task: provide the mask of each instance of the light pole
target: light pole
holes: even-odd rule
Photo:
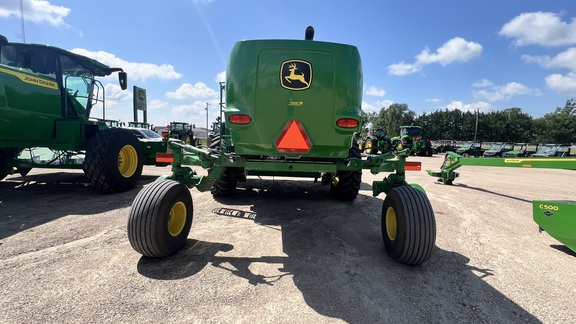
[[[478,120],[479,108],[476,108],[476,118],[475,129],[474,142],[476,142],[477,136]]]
[[[208,119],[209,115],[208,117],[209,113],[208,114],[209,107],[209,103],[206,102],[206,108],[205,106],[206,114],[206,130],[208,133]]]

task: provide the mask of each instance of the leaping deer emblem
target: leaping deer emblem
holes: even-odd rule
[[[293,63],[289,65],[289,67],[290,75],[284,77],[287,82],[291,83],[291,80],[297,80],[307,85],[305,86],[309,86],[309,84],[305,79],[304,73],[298,74],[297,74],[294,72],[298,69],[295,63]]]

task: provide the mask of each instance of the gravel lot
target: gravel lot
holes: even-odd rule
[[[361,195],[353,202],[343,203],[332,200],[327,187],[306,179],[249,179],[232,198],[214,200],[211,194],[193,189],[194,219],[191,233],[185,248],[169,258],[153,259],[142,257],[131,248],[126,235],[126,224],[132,201],[141,188],[161,174],[169,173],[169,168],[144,167],[145,176],[134,190],[116,195],[99,194],[87,184],[82,171],[34,169],[25,178],[13,174],[0,183],[0,323],[364,323],[389,322],[412,323],[576,323],[576,254],[545,233],[540,233],[532,218],[532,199],[576,200],[575,172],[567,170],[484,167],[462,167],[453,187],[442,185],[424,171],[428,169],[440,170],[444,155],[409,158],[423,162],[423,171],[408,173],[408,181],[420,184],[426,191],[434,209],[437,223],[437,247],[430,261],[414,268],[400,264],[385,256],[380,227],[381,205],[385,195],[371,197],[371,182],[387,174],[375,176],[364,170]]]

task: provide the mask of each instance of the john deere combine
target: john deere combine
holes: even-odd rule
[[[140,191],[133,203],[128,222],[128,239],[137,252],[150,257],[164,257],[174,253],[182,247],[188,236],[192,222],[193,202],[189,189],[194,187],[201,191],[211,191],[213,195],[232,195],[238,182],[247,181],[250,176],[282,176],[321,179],[321,184],[330,186],[330,192],[336,200],[352,201],[358,196],[363,168],[375,174],[381,172],[391,172],[389,176],[372,184],[373,196],[386,192],[381,215],[384,246],[391,257],[405,264],[416,265],[429,259],[435,246],[436,230],[434,214],[430,203],[422,187],[405,181],[405,169],[420,169],[420,164],[407,162],[408,150],[369,157],[363,161],[353,134],[361,128],[362,73],[360,56],[355,46],[333,43],[313,41],[313,29],[308,27],[305,40],[253,40],[236,42],[228,62],[225,87],[226,103],[218,135],[214,136],[209,149],[171,142],[172,154],[159,154],[158,159],[172,162],[172,174],[161,177]],[[188,166],[200,166],[208,170],[207,175],[199,175]]]
[[[99,120],[90,118],[90,114],[98,103],[104,110],[104,86],[95,78],[107,76],[118,71],[121,89],[127,89],[127,74],[120,68],[111,68],[94,60],[56,47],[34,44],[9,43],[5,37],[0,35],[0,180],[15,172],[25,175],[34,167],[47,168],[73,168],[82,169],[93,185],[102,192],[116,192],[133,188],[142,173],[142,150],[137,138],[127,130],[109,127],[104,119]]]
[[[455,170],[462,166],[484,166],[507,167],[538,168],[547,168],[576,170],[576,157],[553,158],[539,157],[497,158],[484,159],[470,158],[463,157],[456,153],[452,152],[447,152],[440,172],[429,170],[426,172],[431,176],[438,177],[438,181],[448,185],[452,185],[454,180],[460,175]],[[572,250],[576,252],[576,201],[543,201],[535,200],[533,203],[533,219],[539,226],[540,230],[544,230],[551,236],[567,246]]]

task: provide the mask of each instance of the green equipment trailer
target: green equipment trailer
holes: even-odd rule
[[[446,156],[440,171],[426,170],[430,176],[437,177],[442,184],[452,185],[454,180],[460,175],[455,170],[462,166],[484,166],[507,167],[534,168],[546,168],[576,170],[576,157],[570,157],[561,158],[545,157],[496,158],[483,159],[467,158],[461,156],[453,152],[447,152]],[[576,201],[539,201],[537,200],[533,202],[533,219],[539,226],[540,230],[546,231],[549,235],[564,244],[572,250],[576,252]]]
[[[136,184],[142,172],[142,151],[138,139],[128,131],[111,124],[104,119],[104,87],[97,77],[104,77],[118,72],[121,89],[127,88],[127,74],[120,68],[111,68],[95,60],[55,47],[35,44],[9,43],[5,36],[0,36],[0,180],[13,173],[25,175],[33,168],[66,168],[83,169],[86,176],[97,190],[110,193],[128,190]],[[101,105],[103,113],[102,119],[91,118],[90,114]]]
[[[417,265],[429,260],[435,247],[436,225],[432,207],[424,191],[419,185],[406,183],[405,170],[419,170],[421,164],[405,161],[410,151],[370,156],[364,161],[354,137],[362,125],[361,109],[363,84],[360,54],[355,46],[313,40],[313,28],[309,27],[304,40],[252,40],[236,42],[228,61],[225,86],[225,106],[221,95],[222,117],[218,135],[213,136],[209,147],[196,147],[184,144],[170,143],[172,154],[159,154],[158,159],[172,163],[172,174],[161,177],[141,190],[133,202],[128,221],[127,233],[131,246],[142,255],[150,257],[163,257],[173,254],[183,246],[189,234],[192,222],[193,203],[190,188],[206,191],[210,190],[213,195],[233,195],[238,182],[248,181],[250,176],[280,176],[319,179],[321,184],[329,186],[331,195],[337,200],[350,201],[357,197],[361,185],[362,169],[368,169],[371,173],[390,172],[389,176],[372,184],[374,197],[383,192],[387,194],[382,206],[381,223],[385,250],[394,259],[404,264]],[[199,175],[189,166],[200,166],[208,170],[207,175]]]

